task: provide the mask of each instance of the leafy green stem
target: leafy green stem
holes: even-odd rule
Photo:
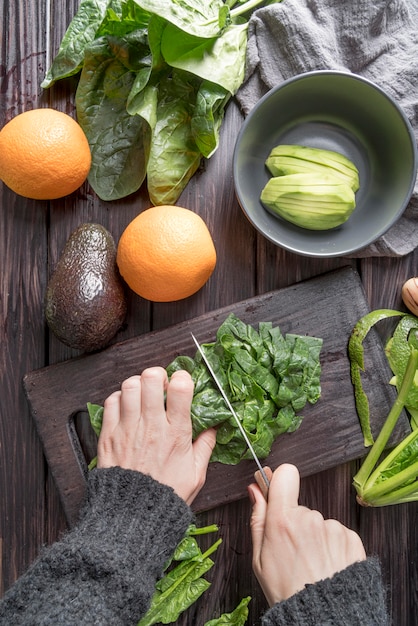
[[[189,529],[189,530],[188,534],[194,536],[209,534],[213,532],[217,532],[220,528],[215,524],[213,524],[208,526],[202,527],[193,527],[193,529]]]
[[[376,440],[371,449],[358,473],[354,477],[353,481],[357,491],[362,499],[369,479],[377,462],[385,447],[404,407],[408,395],[413,383],[415,374],[418,367],[418,349],[411,346],[411,350],[401,387],[397,397]]]
[[[230,10],[230,15],[233,19],[256,8],[261,5],[265,4],[264,0],[248,0],[235,8]]]
[[[160,596],[159,600],[161,603],[164,599],[172,594],[176,587],[178,587],[183,581],[198,564],[203,562],[212,554],[217,550],[219,546],[222,542],[222,538],[219,538],[216,542],[209,547],[204,553],[193,559],[191,561],[188,567],[183,572],[182,576],[178,577],[174,583],[165,591]]]
[[[418,482],[416,479],[414,482],[393,490],[389,492],[385,491],[379,496],[367,493],[366,498],[363,503],[368,506],[378,507],[415,501],[418,499]]]
[[[385,494],[389,494],[396,489],[400,488],[403,485],[411,486],[414,483],[410,483],[411,479],[415,479],[418,473],[418,462],[415,462],[410,466],[391,477],[376,484],[375,485],[376,478],[378,478],[380,471],[380,466],[372,476],[376,475],[374,481],[367,482],[364,494],[368,502],[372,502],[376,499]],[[417,488],[417,484],[415,482],[415,489]]]
[[[379,465],[371,475],[367,481],[365,489],[370,493],[372,489],[376,489],[376,492],[379,492],[378,485],[374,486],[378,482],[380,477],[393,465],[396,464],[397,457],[412,444],[418,439],[418,431],[413,431],[403,440],[381,461]],[[415,478],[418,472],[413,470],[415,463],[394,475],[386,478],[381,483],[387,485],[385,491],[389,491]],[[398,480],[398,476],[403,476],[403,479]]]

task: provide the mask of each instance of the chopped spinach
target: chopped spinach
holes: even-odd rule
[[[218,329],[215,342],[203,344],[206,355],[241,422],[259,458],[267,458],[275,439],[282,433],[295,431],[300,425],[303,418],[300,412],[307,403],[315,404],[321,395],[320,377],[321,373],[320,354],[323,342],[320,338],[290,334],[283,336],[278,326],[274,327],[271,322],[260,322],[258,331],[243,322],[234,314],[230,314]],[[169,378],[176,370],[184,369],[190,373],[194,384],[194,392],[191,411],[194,438],[209,427],[217,427],[217,439],[211,460],[227,464],[236,464],[251,457],[241,433],[214,382],[198,351],[194,358],[184,355],[179,356],[167,366]],[[88,410],[93,428],[99,435],[104,407],[88,403]],[[94,458],[89,467],[95,467]]]
[[[218,329],[215,342],[204,344],[204,351],[211,365],[239,418],[259,458],[266,458],[276,437],[285,432],[292,432],[300,426],[303,417],[299,414],[307,402],[314,404],[321,395],[320,378],[321,371],[320,358],[322,339],[291,334],[283,336],[279,328],[268,322],[260,322],[258,331],[231,313]],[[198,351],[193,359],[185,356],[178,357],[166,368],[170,377],[175,370],[186,369],[191,374],[195,387],[191,410],[194,436],[211,427],[217,427],[217,439],[211,460],[229,464],[237,464],[241,459],[252,458],[236,424],[201,357]]]

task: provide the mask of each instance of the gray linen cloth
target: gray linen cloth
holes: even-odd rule
[[[292,77],[310,71],[327,69],[352,72],[372,81],[385,90],[402,108],[409,120],[418,139],[418,0],[285,0],[255,11],[250,20],[245,79],[236,96],[244,115],[248,114],[259,99],[272,88]],[[402,217],[377,241],[352,256],[356,257],[379,256],[403,256],[418,247],[418,180],[412,197]]]

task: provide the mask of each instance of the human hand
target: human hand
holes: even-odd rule
[[[187,371],[176,371],[168,382],[167,372],[162,367],[152,367],[144,370],[140,376],[130,377],[122,383],[121,390],[113,393],[105,400],[102,427],[98,443],[98,468],[118,466],[148,474],[161,483],[171,486],[177,494],[189,504],[193,501],[205,482],[208,463],[216,440],[215,429],[207,429],[192,443],[192,424],[190,414],[193,392],[193,382]],[[166,404],[163,400],[166,391]]]
[[[256,483],[248,488],[253,507],[251,519],[251,527],[253,546],[253,569],[270,606],[288,598],[304,588],[306,584],[314,583],[332,576],[355,562],[363,560],[367,557],[362,542],[359,536],[336,520],[325,520],[319,512],[299,505],[300,476],[296,467],[289,464],[283,464],[274,472],[270,485],[267,503]]]

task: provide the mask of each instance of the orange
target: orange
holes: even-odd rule
[[[129,223],[119,240],[117,252],[117,262],[121,275],[130,288],[141,297],[156,302],[167,302],[183,299],[197,292],[206,282],[212,273],[216,263],[216,252],[210,232],[202,218],[192,211],[178,206],[162,205],[145,210]]]
[[[48,108],[41,108],[24,112],[11,119],[0,131],[0,179],[17,194],[28,198],[45,200],[63,197],[78,189],[87,177],[91,164],[91,154],[87,138],[78,123],[67,114]]]

